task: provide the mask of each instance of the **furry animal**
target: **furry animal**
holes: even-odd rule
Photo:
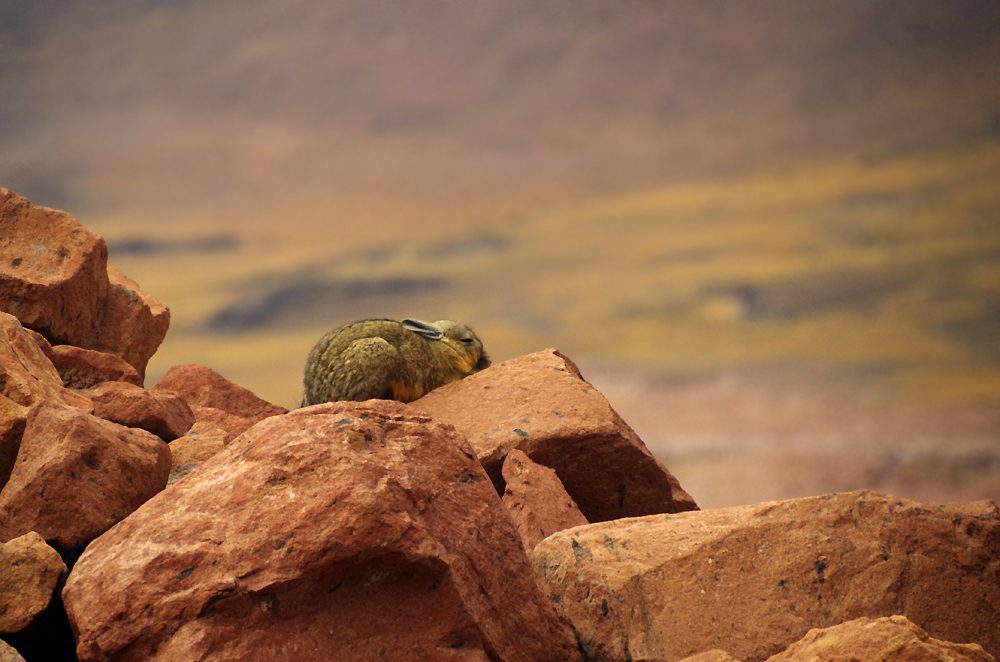
[[[401,322],[384,319],[371,319],[349,324],[324,335],[310,352],[305,366],[303,406],[333,401],[361,401],[374,398],[412,402],[432,390],[490,366],[491,362],[481,341],[468,326],[449,320],[441,320],[431,323],[408,319]]]

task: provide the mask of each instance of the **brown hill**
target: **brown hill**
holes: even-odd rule
[[[642,399],[611,400],[622,408],[693,397],[717,430],[649,416],[644,438],[662,438],[661,454],[691,445],[734,457],[733,448],[825,438],[835,453],[858,435],[847,419],[871,423],[863,438],[877,440],[886,402],[902,417],[938,416],[917,452],[912,424],[879,451],[879,467],[908,452],[934,468],[933,449],[955,441],[948,429],[961,430],[978,477],[995,465],[990,445],[1000,433],[992,413],[1000,400],[998,171],[1000,167],[1000,7],[987,0],[932,4],[896,0],[873,4],[714,1],[640,2],[284,2],[138,3],[119,0],[87,5],[55,0],[0,6],[2,49],[0,117],[0,183],[42,204],[68,209],[110,241],[112,262],[172,308],[172,330],[148,369],[151,384],[174,363],[203,363],[283,406],[298,403],[301,365],[314,339],[338,323],[369,316],[457,318],[475,327],[497,361],[553,345],[590,367],[594,378],[642,369],[619,382],[643,384]],[[801,416],[782,418],[789,392],[814,394]],[[871,476],[847,466],[838,475]]]

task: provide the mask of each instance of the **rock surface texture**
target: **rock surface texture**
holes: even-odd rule
[[[0,309],[17,317],[23,325],[40,333],[53,345],[70,345],[114,354],[132,365],[141,377],[149,359],[163,340],[169,325],[169,311],[120,272],[107,264],[107,246],[102,238],[89,232],[67,213],[33,205],[26,199],[9,190],[0,188]]]
[[[513,450],[508,454],[503,466],[503,476],[506,484],[503,501],[519,531],[526,549],[530,550],[547,536],[559,531],[588,523],[572,499],[567,493],[553,470],[535,463],[521,451]]]
[[[50,358],[67,388],[82,389],[90,388],[109,381],[129,383],[141,387],[143,382],[137,371],[123,359],[115,355],[81,348],[69,345],[60,345],[50,348]]]
[[[721,649],[744,661],[764,660],[804,636],[809,629],[830,626],[861,616],[905,615],[932,636],[946,641],[979,643],[994,656],[1000,651],[1000,517],[993,501],[933,506],[864,491],[716,510],[628,519],[565,530],[544,540],[532,552],[538,580],[558,611],[574,624],[588,660],[677,659],[710,649]]]
[[[410,404],[440,421],[451,423],[468,438],[484,467],[499,488],[503,490],[502,467],[505,458],[513,449],[521,450],[536,463],[552,468],[589,522],[660,513],[673,513],[697,509],[694,499],[683,490],[674,476],[652,455],[631,428],[612,409],[605,398],[583,379],[574,363],[551,348],[505,362],[438,389]]]
[[[827,628],[810,630],[804,638],[790,646],[785,651],[769,658],[768,662],[798,662],[804,660],[851,660],[857,662],[881,662],[891,660],[911,662],[994,662],[994,657],[987,654],[979,644],[956,644],[932,638],[922,629],[903,616],[893,616],[875,619],[861,618]]]
[[[334,651],[338,660],[579,660],[575,639],[537,589],[517,533],[491,483],[462,436],[397,402],[320,404],[262,422],[91,545],[75,567],[63,595],[78,638],[80,660],[328,660]]]
[[[35,624],[49,606],[67,574],[67,568],[58,553],[46,543],[40,535],[33,531],[5,543],[0,543],[0,635],[10,635],[19,633]]]

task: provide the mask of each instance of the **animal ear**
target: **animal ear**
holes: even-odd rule
[[[439,340],[444,337],[444,333],[442,329],[433,324],[417,320],[409,319],[404,319],[401,323],[402,327],[423,337],[430,340]]]

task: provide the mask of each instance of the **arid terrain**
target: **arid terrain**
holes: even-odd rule
[[[302,365],[312,343],[333,326],[364,317],[456,318],[475,327],[496,362],[554,346],[574,361],[704,508],[868,487],[922,500],[1000,499],[1000,86],[1000,8],[993,2],[916,3],[680,2],[319,2],[103,2],[98,6],[49,0],[0,7],[0,183],[42,205],[65,209],[108,240],[112,263],[171,308],[172,326],[146,377],[151,386],[172,364],[202,363],[282,407],[297,406]]]

